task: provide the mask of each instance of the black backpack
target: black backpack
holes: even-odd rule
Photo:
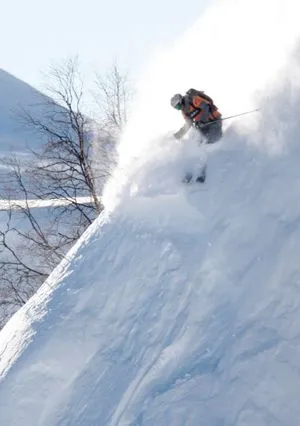
[[[212,99],[202,91],[201,91],[191,88],[186,93],[186,95],[188,98],[189,103],[193,105],[193,100],[194,96],[199,96],[206,100],[210,104],[212,112],[213,111],[217,109]]]

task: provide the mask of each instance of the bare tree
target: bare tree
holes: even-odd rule
[[[7,220],[6,227],[0,230],[0,272],[1,276],[0,297],[0,328],[4,325],[6,321],[17,309],[23,305],[49,275],[50,270],[45,264],[41,265],[36,265],[32,264],[33,258],[28,256],[29,249],[32,249],[32,244],[28,244],[25,251],[24,257],[24,243],[33,242],[27,233],[18,230],[12,223],[13,210],[10,206],[7,212]],[[16,239],[20,241],[16,245]]]
[[[114,137],[118,137],[122,131],[128,119],[129,107],[131,101],[134,93],[127,73],[121,71],[117,63],[115,61],[105,77],[98,75],[96,80],[97,90],[95,97],[97,103],[100,109],[100,115],[102,118],[101,124],[103,129],[110,135]]]
[[[45,98],[45,102],[42,106],[43,117],[35,116],[27,111],[23,111],[22,116],[25,124],[47,138],[47,143],[44,151],[34,154],[40,165],[35,170],[35,175],[42,184],[41,193],[36,195],[41,198],[50,197],[54,198],[63,197],[73,200],[76,208],[80,208],[76,200],[80,196],[90,196],[93,207],[99,214],[103,208],[96,190],[94,174],[92,168],[91,155],[93,138],[91,121],[83,113],[83,84],[79,73],[77,60],[68,60],[62,67],[51,69],[50,76],[52,82],[48,87],[49,98]]]
[[[132,83],[127,72],[123,71],[115,60],[105,76],[96,75],[96,89],[94,93],[94,97],[98,108],[97,129],[95,141],[93,149],[93,165],[95,170],[100,171],[105,174],[110,175],[112,171],[116,166],[118,161],[117,154],[117,146],[122,132],[127,122],[130,111],[130,105],[134,96],[134,91]],[[97,189],[101,192],[103,188],[103,179],[97,179]]]
[[[84,90],[77,59],[71,59],[61,66],[52,68],[48,75],[47,96],[41,96],[42,101],[29,111],[22,111],[19,115],[24,125],[37,132],[45,143],[44,147],[37,152],[33,152],[29,162],[21,162],[15,156],[5,160],[5,164],[10,170],[6,194],[0,194],[7,199],[22,199],[21,203],[11,202],[7,211],[6,227],[0,228],[0,270],[1,274],[0,297],[0,325],[37,290],[53,269],[66,255],[70,248],[103,209],[101,201],[101,189],[109,175],[114,158],[113,154],[116,141],[127,119],[128,103],[131,96],[128,83],[128,78],[120,73],[116,63],[104,79],[97,78],[99,93],[98,101],[101,110],[100,125],[101,130],[97,132],[98,125],[84,114]],[[60,205],[43,206],[43,213],[38,209],[32,208],[30,200],[60,200]],[[22,226],[16,226],[16,219],[22,222]]]
[[[22,170],[19,161],[13,157],[10,161],[10,175],[14,174],[14,185],[22,195],[22,200],[9,200],[8,198],[12,193],[10,188],[10,195],[6,195],[8,206],[6,210],[6,223],[3,227],[3,219],[0,231],[0,272],[1,276],[0,295],[0,328],[9,317],[33,295],[55,267],[65,256],[66,252],[74,240],[74,232],[71,239],[67,236],[65,229],[57,220],[50,220],[53,212],[51,206],[44,208],[41,215],[41,208],[32,208],[30,201],[31,195],[27,188],[28,183],[26,170]],[[71,225],[67,228],[69,233]]]
[[[6,226],[0,229],[0,269],[1,273],[0,304],[2,315],[6,318],[31,296],[65,255],[69,249],[102,210],[101,200],[96,188],[96,180],[92,166],[92,146],[93,142],[92,123],[83,112],[83,85],[80,77],[77,60],[69,60],[62,67],[52,69],[49,75],[51,83],[47,86],[49,97],[41,95],[41,102],[29,111],[22,110],[19,117],[30,130],[35,130],[46,143],[40,151],[32,153],[30,161],[21,163],[15,156],[3,161],[10,172],[5,194],[0,194],[7,199],[21,198],[22,202],[18,205],[10,203],[7,213],[8,215]],[[40,214],[40,209],[32,209],[29,200],[40,200],[59,199],[62,205],[49,207]],[[20,228],[16,226],[16,219],[23,224]]]

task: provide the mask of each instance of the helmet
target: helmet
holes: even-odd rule
[[[179,109],[180,110],[182,106],[182,104],[183,96],[180,94],[175,94],[171,99],[171,106],[175,108],[175,109]]]

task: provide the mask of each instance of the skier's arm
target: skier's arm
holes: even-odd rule
[[[192,126],[192,121],[188,120],[187,119],[183,127],[174,134],[174,137],[177,139],[181,139],[188,131]]]

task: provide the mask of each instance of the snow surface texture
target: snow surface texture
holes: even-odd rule
[[[42,143],[40,135],[30,131],[24,125],[20,116],[22,109],[38,117],[42,114],[43,109],[42,105],[46,98],[39,92],[27,84],[1,69],[0,70],[0,91],[1,95],[0,102],[0,155],[11,152],[25,152],[40,147]]]
[[[184,143],[176,143],[170,136],[157,138],[154,130],[151,136],[151,145],[144,156],[134,151],[132,158],[120,158],[121,167],[106,189],[107,210],[88,230],[35,296],[13,317],[0,334],[0,425],[19,426],[154,426],[196,426],[200,425],[219,426],[294,426],[300,423],[300,325],[300,202],[299,143],[300,125],[297,112],[300,106],[299,67],[296,51],[278,82],[264,91],[260,106],[265,113],[258,115],[256,127],[250,122],[247,129],[239,129],[236,122],[228,129],[221,143],[205,148],[206,153],[196,149],[193,135]],[[182,172],[205,159],[208,154],[208,180],[204,186],[183,186],[179,180]],[[117,176],[123,176],[122,186],[116,186]],[[129,143],[126,137],[120,153]]]

